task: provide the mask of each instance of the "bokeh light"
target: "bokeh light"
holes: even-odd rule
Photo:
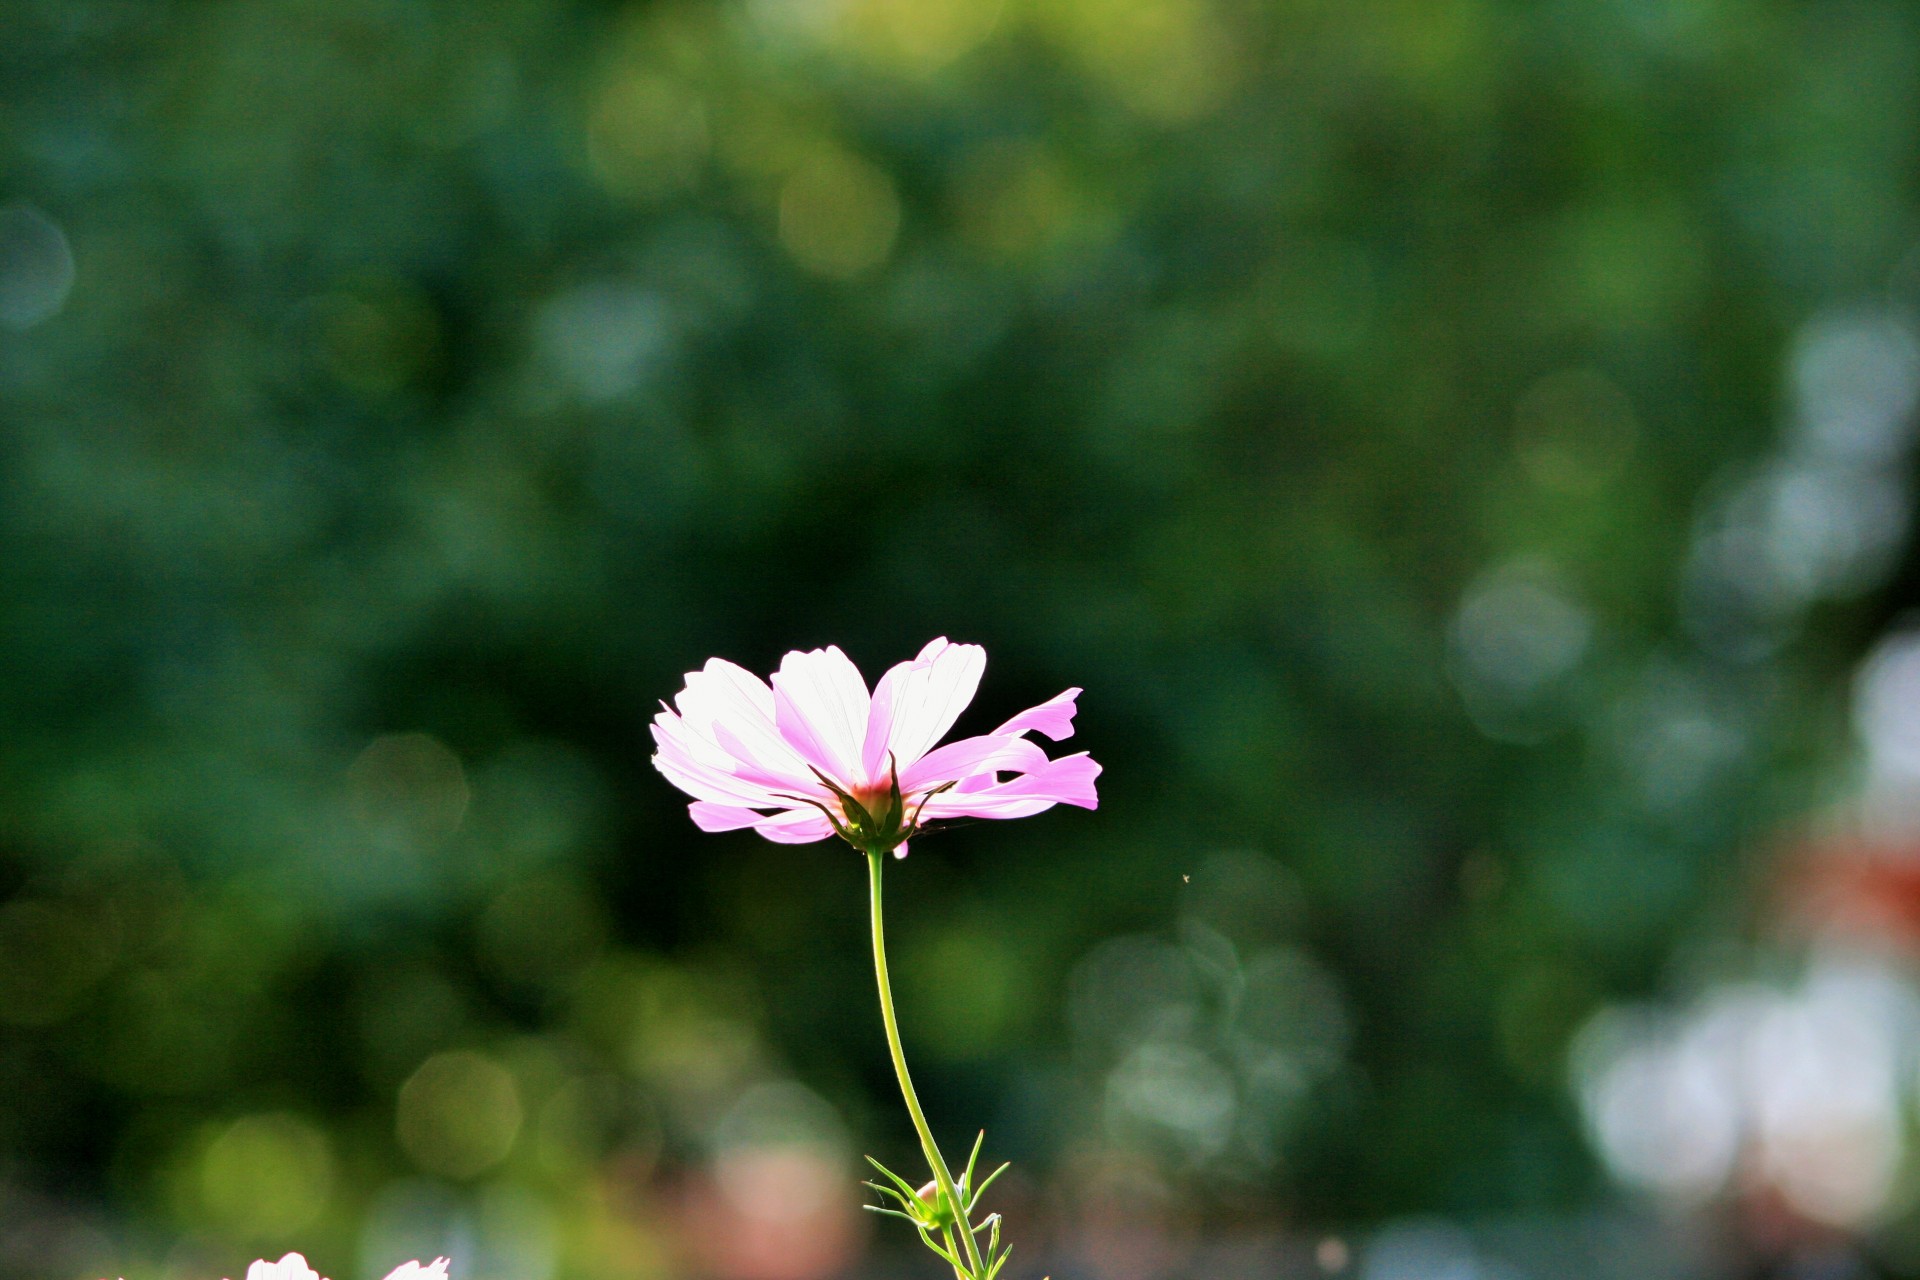
[[[0,207],[0,323],[17,331],[31,328],[55,316],[66,303],[76,279],[76,262],[67,238],[60,226],[39,210],[23,203]]]
[[[875,267],[886,258],[898,233],[902,215],[898,197],[889,176],[873,165],[848,153],[826,151],[802,161],[782,184],[778,201],[780,239],[799,264],[810,272],[832,278],[850,278]]]
[[[458,1050],[432,1056],[399,1088],[395,1128],[401,1145],[422,1169],[455,1177],[470,1177],[492,1168],[506,1158],[520,1132],[524,1113],[515,1080],[506,1068],[482,1054]]]
[[[200,1157],[200,1197],[208,1214],[226,1231],[238,1238],[277,1241],[309,1227],[326,1211],[335,1179],[334,1161],[326,1134],[310,1123],[282,1112],[240,1118],[211,1139]]]

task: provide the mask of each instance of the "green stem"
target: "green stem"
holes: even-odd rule
[[[942,1230],[943,1240],[950,1254],[955,1248],[952,1228]],[[965,1271],[958,1267],[954,1267],[956,1280],[970,1280]]]
[[[938,1149],[915,1092],[904,1056],[894,1010],[885,951],[882,903],[882,875],[885,852],[868,851],[873,952],[881,1011],[891,1057],[906,1105],[934,1177],[938,1193],[952,1209],[957,1219],[957,1229],[974,1277],[984,1276],[984,1268],[972,1228],[947,1165]]]

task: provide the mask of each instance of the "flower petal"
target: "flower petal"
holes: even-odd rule
[[[689,814],[697,827],[704,832],[724,832],[754,826],[767,816],[752,809],[704,801],[697,801],[689,805]]]
[[[782,737],[776,725],[775,697],[772,690],[758,677],[735,664],[717,658],[709,661],[700,671],[686,674],[686,686],[675,700],[676,706],[695,732],[722,745],[730,755],[758,766],[761,771],[785,778],[810,778],[805,762]]]
[[[929,799],[921,814],[926,821],[956,817],[1011,818],[1030,816],[1061,802],[1089,809],[1097,808],[1097,795],[1094,783],[1102,768],[1083,752],[1051,761],[1041,768],[992,787],[972,792],[948,791]]]
[[[763,837],[776,843],[807,843],[826,839],[834,834],[833,828],[825,816],[817,811],[806,809],[796,809],[765,817],[753,827]]]
[[[777,729],[786,743],[806,761],[846,788],[862,785],[859,770],[864,736],[871,705],[869,692],[855,665],[835,646],[820,650],[788,653],[772,679]]]
[[[940,741],[974,697],[985,669],[986,655],[982,646],[938,642],[939,650],[930,645],[900,682],[893,696],[887,743],[897,768],[905,772]]]
[[[754,807],[783,807],[788,803],[762,784],[731,773],[732,761],[718,747],[694,733],[672,712],[663,712],[653,721],[652,734],[658,748],[652,763],[674,785],[696,799]]]
[[[724,773],[730,773],[738,764],[737,758],[720,746],[710,737],[703,734],[672,709],[664,708],[652,720],[652,736],[663,751],[670,751],[676,758]]]
[[[1079,688],[1071,688],[1047,701],[1020,713],[992,732],[998,735],[1017,734],[1031,730],[1039,732],[1053,741],[1061,741],[1073,734],[1072,721],[1076,712],[1075,699],[1083,691]]]
[[[250,1265],[246,1280],[322,1280],[312,1269],[302,1254],[291,1252],[277,1262],[270,1263],[264,1260],[257,1260]]]
[[[1000,772],[1030,772],[1045,766],[1049,761],[1041,748],[1024,738],[996,735],[985,735],[958,740],[934,749],[901,774],[900,782],[903,790],[910,793],[943,782],[957,782],[979,775]]]
[[[890,732],[897,699],[909,676],[917,669],[929,665],[936,656],[950,646],[946,638],[940,637],[928,642],[915,658],[889,668],[876,683],[866,730],[862,763],[868,782],[884,779],[887,775]]]
[[[429,1264],[423,1264],[417,1261],[409,1261],[387,1275],[386,1280],[446,1280],[446,1271],[450,1260],[442,1256]]]
[[[746,782],[764,787],[784,801],[796,793],[824,798],[832,794],[795,753],[790,767],[783,763],[779,769],[763,768],[753,757],[749,749],[733,735],[727,725],[716,723],[713,728],[716,739],[733,761],[726,771]]]

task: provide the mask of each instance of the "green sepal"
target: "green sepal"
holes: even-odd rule
[[[814,776],[839,799],[854,830],[863,834],[871,834],[876,825],[872,816],[852,795],[843,789],[817,768],[808,766]]]
[[[878,1183],[864,1182],[863,1184],[882,1196],[891,1197],[905,1208],[911,1210],[914,1202],[893,1188]]]
[[[919,1234],[928,1248],[957,1269],[964,1271],[966,1266],[950,1251],[934,1241],[927,1227],[919,1226]]]
[[[858,841],[839,816],[828,806],[813,798],[787,793],[773,793],[779,798],[817,809],[826,819],[836,834],[849,843],[858,846]]]
[[[972,1194],[971,1204],[976,1204],[986,1191],[1010,1166],[1010,1162],[1006,1162],[994,1170],[980,1185]]]
[[[889,754],[890,793],[888,818],[891,823],[898,825],[904,816],[904,804],[899,782],[897,765],[891,752]]]
[[[918,1201],[918,1189],[899,1175],[887,1168],[873,1157],[866,1156],[867,1161],[912,1200]],[[866,1185],[876,1185],[870,1183]]]
[[[984,1141],[984,1129],[979,1131],[966,1165],[958,1182],[958,1189],[967,1208],[971,1208],[972,1200],[977,1197],[978,1192],[970,1192],[973,1176]]]

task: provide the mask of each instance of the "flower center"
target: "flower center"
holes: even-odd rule
[[[818,769],[813,770],[816,777],[835,799],[835,804],[795,796],[796,800],[821,810],[837,834],[855,847],[876,853],[895,849],[915,833],[921,807],[934,796],[956,784],[948,781],[927,789],[917,789],[911,796],[900,791],[896,773],[891,772],[885,785],[871,782],[847,790]]]
[[[876,783],[865,787],[854,788],[850,793],[853,799],[875,822],[884,826],[889,824],[892,794],[891,784]],[[853,815],[848,813],[850,820]]]
[[[889,848],[910,837],[909,821],[916,809],[917,801],[914,796],[897,792],[890,781],[853,789],[850,794],[851,803],[841,805],[850,827],[869,840]],[[858,814],[864,809],[864,821]]]

